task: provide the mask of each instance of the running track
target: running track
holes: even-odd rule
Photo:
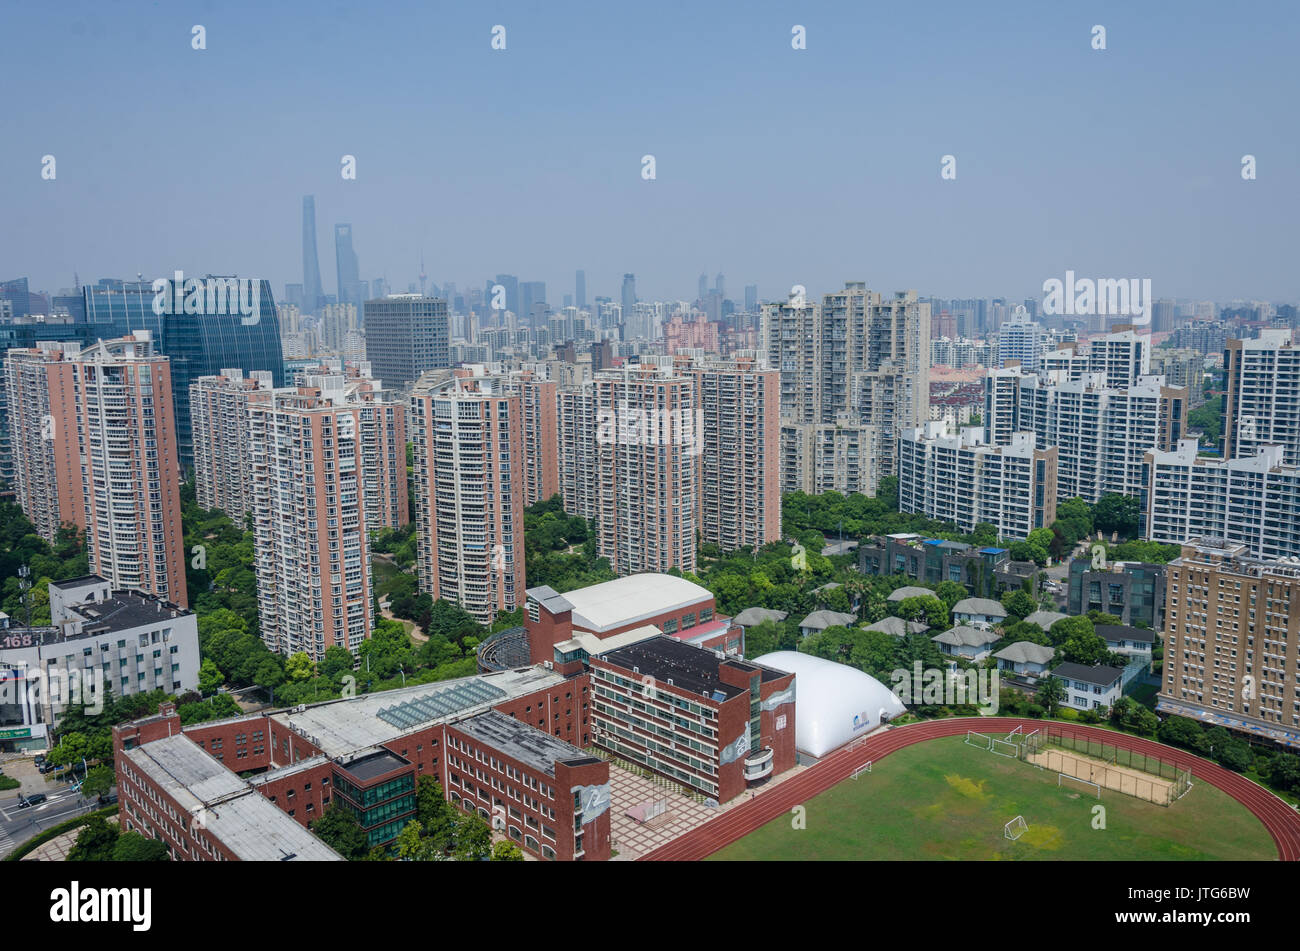
[[[841,748],[794,777],[690,831],[642,857],[646,860],[699,860],[746,835],[847,778],[869,760],[876,764],[890,753],[919,742],[976,731],[1007,734],[1019,725],[1025,733],[1042,727],[1045,721],[1016,718],[980,718],[939,719],[882,731],[853,747]],[[1217,787],[1242,804],[1261,821],[1275,841],[1281,861],[1300,861],[1300,813],[1259,785],[1212,762],[1162,744],[1128,734],[1086,726],[1050,721],[1053,726],[1080,736],[1159,757],[1183,767],[1190,767],[1194,778]]]

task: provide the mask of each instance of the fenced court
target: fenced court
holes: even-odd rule
[[[1192,787],[1190,770],[1167,760],[1111,745],[1048,723],[1043,731],[1030,734],[1020,746],[1020,756],[1026,762],[1096,786],[1113,790],[1166,807],[1181,798]]]

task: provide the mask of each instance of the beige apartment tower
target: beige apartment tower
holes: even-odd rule
[[[413,440],[419,588],[434,597],[458,603],[481,623],[490,624],[498,614],[518,609],[524,602],[524,464],[522,402],[506,377],[470,374],[467,370],[429,372],[416,384],[410,399],[410,421]]]

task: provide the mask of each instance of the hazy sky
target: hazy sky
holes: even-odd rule
[[[816,295],[856,279],[886,293],[906,288],[940,296],[1039,296],[1048,277],[1151,277],[1155,297],[1300,299],[1295,233],[1300,204],[1297,44],[1300,5],[1290,2],[765,3],[536,3],[60,2],[2,9],[6,135],[0,151],[0,279],[26,275],[45,291],[100,277],[216,272],[271,279],[276,294],[301,279],[301,196],[316,195],[322,283],[335,291],[333,224],[351,221],[363,278],[386,277],[398,291],[417,278],[421,247],[430,281],[477,285],[500,271],[547,282],[550,304],[572,292],[574,268],[586,268],[589,295],[618,297],[622,272],[635,271],[641,297],[693,297],[699,272],[726,273],[729,297],[753,281],[770,298],[800,282]],[[1256,156],[1258,180],[1242,181],[1242,155]],[[357,180],[340,178],[342,155],[356,155]],[[641,180],[641,156],[656,156],[657,180]],[[807,50],[791,49],[792,25],[807,27]],[[940,179],[943,155],[956,156],[956,181]],[[1106,51],[1091,49],[1092,25],[1106,26]],[[490,49],[493,25],[506,26],[507,49]],[[41,180],[43,155],[56,156],[57,179]],[[192,25],[205,26],[207,50],[191,49]]]

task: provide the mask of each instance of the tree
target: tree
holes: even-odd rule
[[[82,783],[81,791],[84,796],[98,796],[106,793],[115,785],[115,774],[113,768],[105,765],[97,765],[89,769]]]
[[[968,592],[964,585],[953,581],[942,581],[936,587],[935,595],[946,605],[950,612],[956,603],[968,597]]]
[[[315,673],[315,666],[308,654],[304,652],[296,652],[285,661],[284,668],[285,675],[289,681],[302,681],[310,679]]]
[[[1035,694],[1035,700],[1045,708],[1049,715],[1054,715],[1057,708],[1065,697],[1065,690],[1063,682],[1054,675],[1048,674],[1041,679]]]
[[[423,836],[424,826],[419,820],[411,820],[405,825],[396,838],[394,847],[400,859],[407,861],[430,861],[440,857],[440,851],[434,842]]]
[[[491,857],[491,861],[524,861],[524,856],[521,850],[513,843],[509,841],[503,840],[495,843],[492,848]]]
[[[455,824],[454,854],[457,859],[467,861],[476,861],[488,858],[492,847],[491,829],[483,819],[473,814],[464,813],[457,816]]]
[[[119,836],[118,829],[108,824],[104,816],[94,815],[85,823],[78,835],[74,845],[67,855],[67,861],[111,861],[113,857],[113,850]]]
[[[369,851],[367,837],[356,816],[351,810],[335,802],[320,817],[309,824],[313,833],[346,859],[354,861],[365,859]]]
[[[1002,596],[1001,603],[1004,609],[1008,612],[1008,616],[1020,621],[1037,610],[1037,605],[1032,596],[1022,590],[1010,590]]]
[[[1136,497],[1111,493],[1102,496],[1093,509],[1094,528],[1106,534],[1117,533],[1122,538],[1134,538],[1138,534],[1139,522],[1139,501]]]
[[[205,658],[202,662],[199,674],[199,689],[201,693],[208,694],[218,689],[225,681],[225,676],[211,658]]]
[[[170,857],[167,847],[161,840],[148,838],[133,830],[128,830],[119,836],[112,850],[112,860],[118,862],[150,862],[169,861]]]
[[[744,634],[745,650],[746,657],[752,659],[778,649],[781,634],[781,630],[774,620],[765,620],[759,624],[746,629]]]
[[[919,596],[901,599],[893,609],[893,615],[905,620],[924,621],[932,630],[941,631],[946,630],[950,625],[949,611],[944,602],[933,596]]]

